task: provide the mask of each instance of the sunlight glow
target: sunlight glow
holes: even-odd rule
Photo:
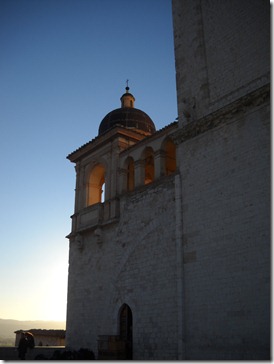
[[[55,263],[55,264],[49,268],[49,274],[45,288],[45,293],[41,307],[43,307],[43,315],[42,312],[40,316],[44,320],[65,321],[66,319],[67,288],[68,270],[68,265],[66,261]]]

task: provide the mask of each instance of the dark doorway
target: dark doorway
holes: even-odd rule
[[[125,343],[126,355],[126,359],[132,359],[132,312],[130,308],[127,304],[123,304],[123,305],[120,312],[120,337]]]

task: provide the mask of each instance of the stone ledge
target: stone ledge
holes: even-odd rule
[[[251,107],[257,107],[262,105],[270,100],[270,85],[268,84],[246,95],[216,111],[204,117],[194,121],[185,124],[174,133],[170,135],[176,144],[179,144],[187,140],[195,137],[209,130],[226,123],[231,120],[236,116],[240,114],[244,114]]]

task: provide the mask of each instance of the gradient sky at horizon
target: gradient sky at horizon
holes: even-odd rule
[[[135,105],[149,115],[159,129],[174,121],[177,116],[175,73],[171,0],[0,0],[0,126],[2,163],[0,185],[1,192],[0,227],[1,244],[0,265],[0,318],[24,320],[66,320],[66,306],[68,257],[68,240],[64,237],[70,233],[74,202],[75,175],[74,166],[65,158],[68,154],[97,136],[100,122],[108,112],[120,106],[120,98],[124,91],[128,78],[130,91],[136,98]]]

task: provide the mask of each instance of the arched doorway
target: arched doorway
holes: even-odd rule
[[[119,321],[120,325],[120,336],[121,340],[125,342],[126,358],[127,359],[132,359],[132,312],[130,308],[127,304],[123,304],[122,308],[121,306]]]

